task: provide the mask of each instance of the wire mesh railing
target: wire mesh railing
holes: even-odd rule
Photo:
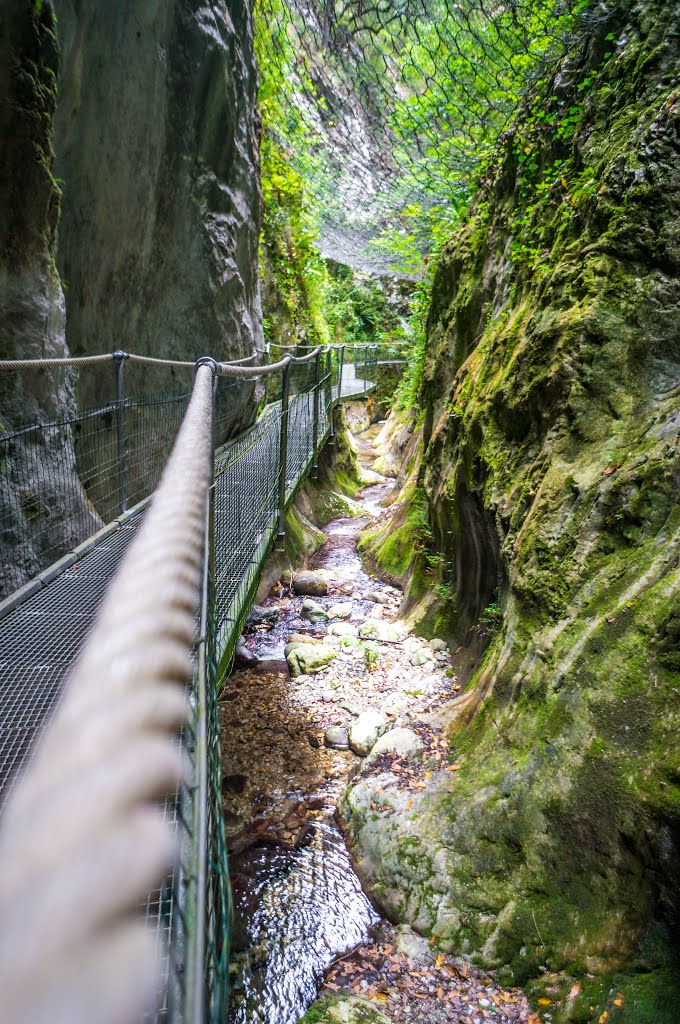
[[[333,429],[333,407],[345,394],[344,381],[351,366],[352,397],[363,394],[374,364],[370,353],[348,364],[339,345],[284,359],[274,366],[238,366],[205,360],[212,373],[212,428],[204,434],[212,452],[213,477],[199,551],[204,565],[200,593],[195,594],[197,613],[193,653],[194,673],[186,688],[191,715],[177,741],[192,766],[189,781],[164,803],[163,821],[179,842],[180,857],[172,874],[146,900],[145,915],[161,965],[160,985],[153,1008],[149,1007],[144,1021],[223,1021],[226,1000],[229,896],[221,793],[218,694],[267,555],[285,528],[285,512],[305,475],[316,465],[318,452]],[[148,514],[145,503],[126,513],[120,511],[153,489],[180,427],[184,433],[195,388],[146,399],[121,395],[122,360],[115,361],[117,394],[100,407],[61,421],[24,426],[0,437],[0,510],[25,500],[26,480],[46,480],[39,497],[49,503],[49,519],[68,526],[71,533],[51,538],[45,521],[28,518],[28,539],[17,538],[18,560],[39,568],[66,545],[89,537],[107,519],[112,524],[63,562],[45,571],[21,604],[12,597],[0,607],[0,691],[5,696],[0,711],[0,791],[9,792],[31,762],[35,745],[60,702],[63,682],[76,660],[90,657],[86,639],[108,581],[129,541],[134,541]],[[238,434],[241,418],[233,411],[248,402],[256,421]],[[135,603],[144,608],[145,589],[141,580]],[[171,562],[176,555],[171,544],[162,558]],[[20,545],[33,544],[31,560]],[[3,522],[3,544],[12,539]]]

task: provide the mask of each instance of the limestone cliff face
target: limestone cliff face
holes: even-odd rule
[[[436,272],[429,323],[425,377],[426,445],[421,479],[449,601],[451,632],[464,641],[481,618],[494,619],[495,631],[481,668],[451,709],[451,744],[460,771],[443,776],[404,813],[378,827],[350,791],[344,810],[363,868],[389,911],[519,981],[537,976],[542,967],[576,976],[611,973],[635,955],[640,973],[666,970],[658,943],[637,952],[652,933],[670,938],[680,903],[677,882],[680,847],[677,672],[680,668],[678,389],[680,362],[680,165],[680,95],[677,90],[679,18],[677,3],[641,3],[595,27],[550,84],[547,95],[506,140],[500,161],[466,227],[445,249]],[[621,1020],[672,1020],[676,1009],[656,1011],[653,972],[645,983],[651,1003],[626,1011]],[[598,999],[595,982],[584,982],[583,1004],[556,1003],[553,1019],[591,1020],[585,1001]],[[627,990],[637,1000],[641,990],[632,980]]]
[[[63,54],[56,125],[57,174],[64,182],[57,263],[66,282],[67,340],[73,354],[124,348],[146,354],[192,360],[206,353],[219,358],[240,358],[262,347],[257,258],[259,228],[258,125],[250,6],[234,2],[130,0],[104,5],[58,0],[59,30]],[[168,384],[152,370],[138,378],[134,386],[140,394]],[[99,400],[98,385],[83,375],[78,396],[85,405]]]
[[[260,209],[256,76],[249,4],[181,0],[84,4],[74,0],[30,4],[5,1],[0,22],[0,127],[3,135],[0,150],[0,355],[4,358],[94,354],[121,348],[147,355],[193,360],[204,354],[235,359],[263,348],[257,264]],[[1,590],[11,590],[90,534],[100,521],[116,511],[117,477],[114,424],[109,413],[87,425],[98,433],[93,443],[81,443],[75,468],[71,428],[22,437],[3,448],[3,506],[0,510],[0,557],[5,568]],[[114,392],[113,366],[99,365],[76,374],[69,370],[12,373],[0,379],[2,427],[75,415],[76,411],[110,402]],[[132,415],[126,443],[130,504],[150,492],[171,444],[184,407],[180,398],[155,416]],[[127,365],[127,396],[142,397],[190,391],[192,370],[171,371]],[[218,396],[218,442],[244,426],[254,415],[253,387],[222,387]]]
[[[64,298],[54,259],[60,193],[53,176],[52,125],[56,101],[58,50],[52,7],[48,4],[4,3],[0,20],[0,270],[0,359],[55,357],[66,356]],[[68,430],[54,430],[16,437],[2,445],[2,487],[0,491],[0,597],[5,596],[51,560],[83,539],[78,532],[86,523],[90,533],[98,526],[76,477],[72,439]],[[62,369],[0,373],[0,434],[14,434],[25,422],[39,422],[70,415],[74,410],[74,373]],[[50,461],[64,471],[59,481],[49,468]],[[57,507],[69,508],[70,517],[54,515]],[[31,524],[44,523],[46,528],[38,537]]]

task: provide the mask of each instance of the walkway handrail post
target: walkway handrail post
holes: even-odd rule
[[[340,348],[339,372],[338,395],[338,400],[342,399],[342,387],[343,375],[345,352],[345,344],[342,344]]]
[[[290,389],[290,376],[292,360],[288,361],[282,372],[282,397],[279,452],[279,479],[278,508],[278,532],[277,545],[280,550],[283,548],[285,537],[286,474],[287,466],[288,432],[289,405]]]
[[[314,407],[313,442],[313,475],[314,479],[318,479],[318,442],[319,424],[320,402],[320,370],[321,350],[316,352],[315,363]]]
[[[333,407],[333,390],[332,367],[332,355],[333,349],[329,347],[326,353],[326,372],[328,380],[328,394],[329,398],[328,402],[329,414],[329,437],[334,438]]]
[[[124,368],[125,361],[129,358],[129,354],[122,350],[116,350],[113,355],[116,383],[116,404],[117,438],[118,483],[119,491],[119,505],[121,515],[127,511],[126,462],[125,437],[125,401]]]
[[[368,388],[368,346],[365,347],[364,354],[363,376],[364,382],[364,396],[366,396]]]

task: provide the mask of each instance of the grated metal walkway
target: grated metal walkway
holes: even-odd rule
[[[95,544],[24,601],[0,619],[0,808],[12,789],[35,744],[46,727],[58,703],[63,683],[83,648],[107,587],[144,517],[147,501],[101,532]],[[218,655],[229,659],[257,585],[261,569],[278,534],[278,467],[282,412],[280,401],[270,404],[249,431],[220,449],[216,454],[214,505],[215,525],[214,580]],[[313,463],[314,392],[292,395],[288,415],[288,453],[286,463],[286,500],[290,501]],[[150,1020],[167,1020],[170,979],[169,944],[173,911],[173,886],[171,882],[163,891],[150,895],[146,915],[156,932],[159,947],[165,950],[163,990],[158,1011]],[[320,411],[317,440],[320,446],[331,431],[331,406],[341,401],[364,397],[374,386],[357,377],[353,364],[347,364]],[[177,802],[169,801],[165,816],[177,822]]]

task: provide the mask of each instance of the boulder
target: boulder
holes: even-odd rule
[[[429,646],[431,650],[436,652],[441,651],[445,651],[448,647],[447,643],[443,640],[438,638],[434,638],[429,641]]]
[[[292,673],[296,677],[303,675],[312,675],[318,673],[337,657],[336,652],[324,645],[294,644],[288,644],[285,650],[285,655]]]
[[[397,939],[396,943],[397,951],[412,960],[419,961],[432,960],[434,957],[429,940],[426,938],[417,934],[412,928],[405,924],[398,927],[397,932]]]
[[[259,664],[259,659],[252,651],[251,652],[242,640],[236,646],[234,657],[234,669],[241,670],[252,668]]]
[[[378,711],[365,711],[350,723],[348,732],[350,748],[360,756],[368,755],[379,738],[386,731],[387,723],[384,717]]]
[[[388,595],[383,592],[378,591],[374,591],[367,595],[367,600],[373,602],[377,604],[384,605],[388,603],[389,599]]]
[[[320,623],[328,621],[328,616],[325,610],[319,605],[311,599],[305,599],[302,605],[300,614],[304,618],[313,623]]]
[[[383,642],[398,642],[401,638],[399,632],[394,624],[371,619],[363,622],[359,627],[358,634],[362,639],[374,639]]]
[[[328,595],[328,586],[326,581],[321,573],[309,570],[305,570],[293,574],[293,589],[296,594],[316,597]]]
[[[325,745],[332,749],[345,750],[349,750],[349,742],[348,733],[345,728],[338,726],[333,726],[326,731],[324,738]]]
[[[275,607],[266,608],[258,605],[254,605],[245,623],[244,632],[251,633],[260,627],[272,628],[277,622],[279,615],[279,609]]]
[[[372,747],[367,763],[382,753],[393,753],[399,756],[408,758],[418,756],[423,751],[423,743],[420,737],[412,730],[405,728],[394,728],[380,736]]]
[[[422,650],[416,650],[411,655],[410,660],[410,664],[415,667],[421,667],[432,661],[432,653]]]
[[[353,610],[353,606],[351,602],[346,602],[333,605],[328,611],[328,618],[346,620],[350,618]]]

